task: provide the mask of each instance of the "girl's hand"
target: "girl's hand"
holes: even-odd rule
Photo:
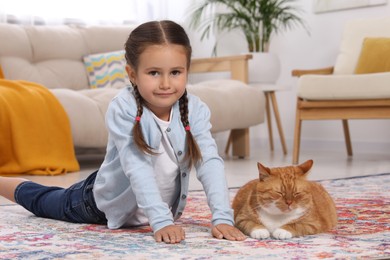
[[[239,230],[233,226],[226,224],[220,224],[213,227],[212,228],[212,234],[215,238],[222,239],[224,238],[228,240],[235,241],[242,241],[246,239],[246,236]]]
[[[173,225],[169,225],[157,231],[154,235],[156,242],[162,242],[162,241],[168,244],[173,244],[178,243],[185,239],[185,233],[183,228],[179,226]]]

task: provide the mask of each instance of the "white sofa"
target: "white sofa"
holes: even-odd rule
[[[69,117],[75,147],[90,148],[102,148],[106,146],[107,138],[107,133],[104,123],[104,115],[110,101],[120,90],[112,88],[89,89],[88,76],[82,59],[86,55],[122,50],[127,37],[134,26],[26,26],[6,24],[0,24],[0,65],[6,79],[20,79],[39,83],[50,89],[62,104]],[[249,86],[240,81],[226,80],[211,80],[211,81],[194,84],[188,87],[189,92],[197,95],[208,104],[211,110],[212,133],[215,133],[234,129],[232,136],[233,144],[237,143],[237,151],[234,155],[244,157],[249,155],[248,128],[263,122],[265,105],[263,92]],[[232,78],[246,82],[247,76],[247,63],[248,55],[232,57],[233,59],[223,58],[194,60],[193,67],[193,72],[230,70]]]

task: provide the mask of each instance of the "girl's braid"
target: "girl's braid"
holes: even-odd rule
[[[179,100],[180,113],[181,117],[182,124],[186,131],[186,135],[187,151],[184,160],[188,161],[188,167],[190,168],[195,164],[201,161],[202,160],[202,156],[199,148],[190,130],[190,127],[188,117],[188,104],[187,91],[186,89],[183,95]]]
[[[141,117],[143,113],[143,109],[142,102],[143,104],[143,99],[140,94],[138,90],[138,87],[135,85],[133,85],[135,100],[136,98],[137,108],[137,116],[140,117]]]
[[[135,144],[140,150],[148,154],[155,155],[157,154],[152,149],[146,142],[143,135],[140,122],[142,114],[143,114],[143,108],[142,103],[143,105],[143,99],[138,90],[137,86],[133,85],[135,99],[137,104],[137,113],[135,121],[135,124],[132,131]]]
[[[181,119],[183,126],[185,127],[189,126],[188,115],[188,104],[187,91],[186,89],[182,97],[180,98],[179,103]]]

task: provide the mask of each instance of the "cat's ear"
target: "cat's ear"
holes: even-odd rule
[[[304,175],[305,174],[309,172],[313,165],[313,160],[307,160],[307,161],[297,166],[303,171]]]
[[[259,173],[259,180],[262,181],[270,176],[271,172],[271,170],[267,167],[263,166],[262,164],[258,162],[257,165]]]

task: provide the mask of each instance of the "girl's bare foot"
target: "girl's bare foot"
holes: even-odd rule
[[[19,184],[28,180],[23,178],[5,177],[0,177],[0,196],[5,197],[5,198],[14,202],[15,202],[14,193],[16,188]]]

